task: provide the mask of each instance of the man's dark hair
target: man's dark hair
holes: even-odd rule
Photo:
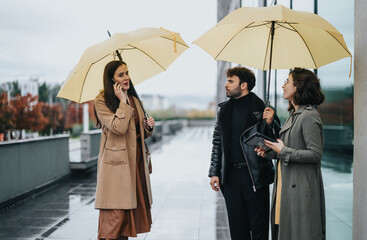
[[[298,88],[294,96],[294,103],[297,105],[319,105],[324,102],[325,96],[321,88],[319,79],[315,73],[307,69],[301,68],[295,68],[289,72],[292,77],[294,85]],[[293,104],[289,103],[288,112],[294,109]]]
[[[252,70],[249,69],[244,67],[236,67],[232,68],[228,68],[226,73],[227,77],[238,76],[240,80],[239,86],[240,85],[244,82],[248,83],[247,84],[249,92],[250,91],[254,88],[255,84],[255,76]]]

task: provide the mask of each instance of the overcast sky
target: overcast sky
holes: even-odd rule
[[[182,37],[191,48],[184,52],[166,71],[142,83],[137,86],[139,93],[146,93],[159,94],[167,96],[184,95],[193,95],[210,99],[214,98],[216,87],[216,62],[205,52],[197,46],[191,43],[216,24],[216,0],[103,0],[0,0],[0,82],[36,78],[50,82],[63,82],[86,48],[108,38],[106,31],[110,30],[112,34],[118,32],[127,32],[144,27],[162,27],[180,33]],[[325,18],[343,33],[349,49],[353,52],[353,7],[351,3],[339,0],[330,5],[331,1],[319,1],[319,14]],[[348,78],[349,70],[349,59],[344,59],[321,68],[319,72],[323,84],[329,86],[344,86],[349,85],[353,82],[353,78]],[[293,1],[295,10],[313,11],[312,0],[305,1]],[[290,1],[284,0],[279,0],[278,3],[288,5]]]
[[[141,93],[157,93],[168,96],[192,94],[206,96],[214,96],[216,87],[216,62],[205,52],[197,46],[192,44],[198,37],[216,24],[216,0],[187,0],[183,1],[171,0],[107,0],[101,1],[89,0],[0,0],[0,82],[27,79],[34,77],[51,82],[63,82],[86,48],[108,38],[107,29],[112,33],[121,32],[127,32],[144,27],[162,27],[180,33],[182,37],[191,48],[186,51],[169,67],[167,72],[162,73],[139,85],[137,90]]]

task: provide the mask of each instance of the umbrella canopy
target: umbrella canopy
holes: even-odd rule
[[[106,40],[90,47],[83,53],[79,62],[70,73],[57,96],[71,100],[80,103],[94,99],[95,97],[103,87],[103,74],[104,68],[108,62],[119,59],[117,52],[121,55],[123,61],[127,63],[131,79],[135,85],[167,69],[173,61],[185,51],[188,47],[178,33],[173,32],[160,28],[144,28],[126,33],[116,33]]]
[[[309,12],[295,11],[280,5],[268,7],[246,7],[238,9],[229,14],[224,18],[214,27],[193,42],[210,54],[214,59],[238,63],[243,65],[250,66],[263,70],[276,69],[288,69],[296,67],[313,68],[315,69],[327,64],[346,57],[352,57],[348,49],[341,33],[323,18],[315,14]],[[265,102],[269,107],[270,74],[269,70],[268,85],[268,89]]]
[[[296,67],[312,68],[315,69],[327,64],[346,57],[352,57],[349,51],[341,33],[327,21],[321,17],[312,13],[292,10],[281,5],[276,5],[269,7],[246,7],[238,9],[229,14],[214,27],[197,39],[194,43],[211,55],[214,59],[232,62],[257,68],[262,70],[275,69],[288,69]],[[274,37],[272,44],[272,32]]]

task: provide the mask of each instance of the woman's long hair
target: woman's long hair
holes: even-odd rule
[[[115,113],[118,107],[119,107],[120,101],[115,94],[114,91],[113,85],[114,85],[113,79],[115,72],[120,65],[128,65],[123,61],[114,60],[114,61],[109,62],[105,67],[103,76],[104,94],[105,103],[107,107],[111,110],[111,112]],[[138,95],[130,78],[129,88],[127,92],[128,94],[129,95],[138,98]],[[96,112],[96,108],[94,106],[94,110],[97,122],[96,125],[99,128],[101,128],[101,124],[100,120],[99,120]]]
[[[321,88],[320,81],[315,73],[309,70],[302,68],[295,68],[290,71],[289,75],[292,75],[293,81],[297,89],[294,97],[293,101],[295,105],[319,105],[324,102],[325,96]],[[293,111],[294,107],[290,101],[289,103],[288,111]]]

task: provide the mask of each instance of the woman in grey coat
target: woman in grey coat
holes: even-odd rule
[[[258,155],[269,158],[277,158],[277,163],[272,200],[271,218],[272,232],[273,240],[322,240],[326,238],[325,233],[325,204],[323,183],[321,171],[321,162],[323,146],[323,129],[321,120],[316,106],[321,104],[325,98],[320,86],[320,83],[316,75],[311,71],[299,68],[295,68],[290,73],[286,81],[283,86],[283,94],[285,99],[289,100],[289,107],[290,115],[280,132],[280,139],[276,142],[265,141],[266,145],[274,151],[267,154],[260,149],[256,149]],[[268,118],[274,116],[274,111],[269,108],[264,113],[264,118]]]

